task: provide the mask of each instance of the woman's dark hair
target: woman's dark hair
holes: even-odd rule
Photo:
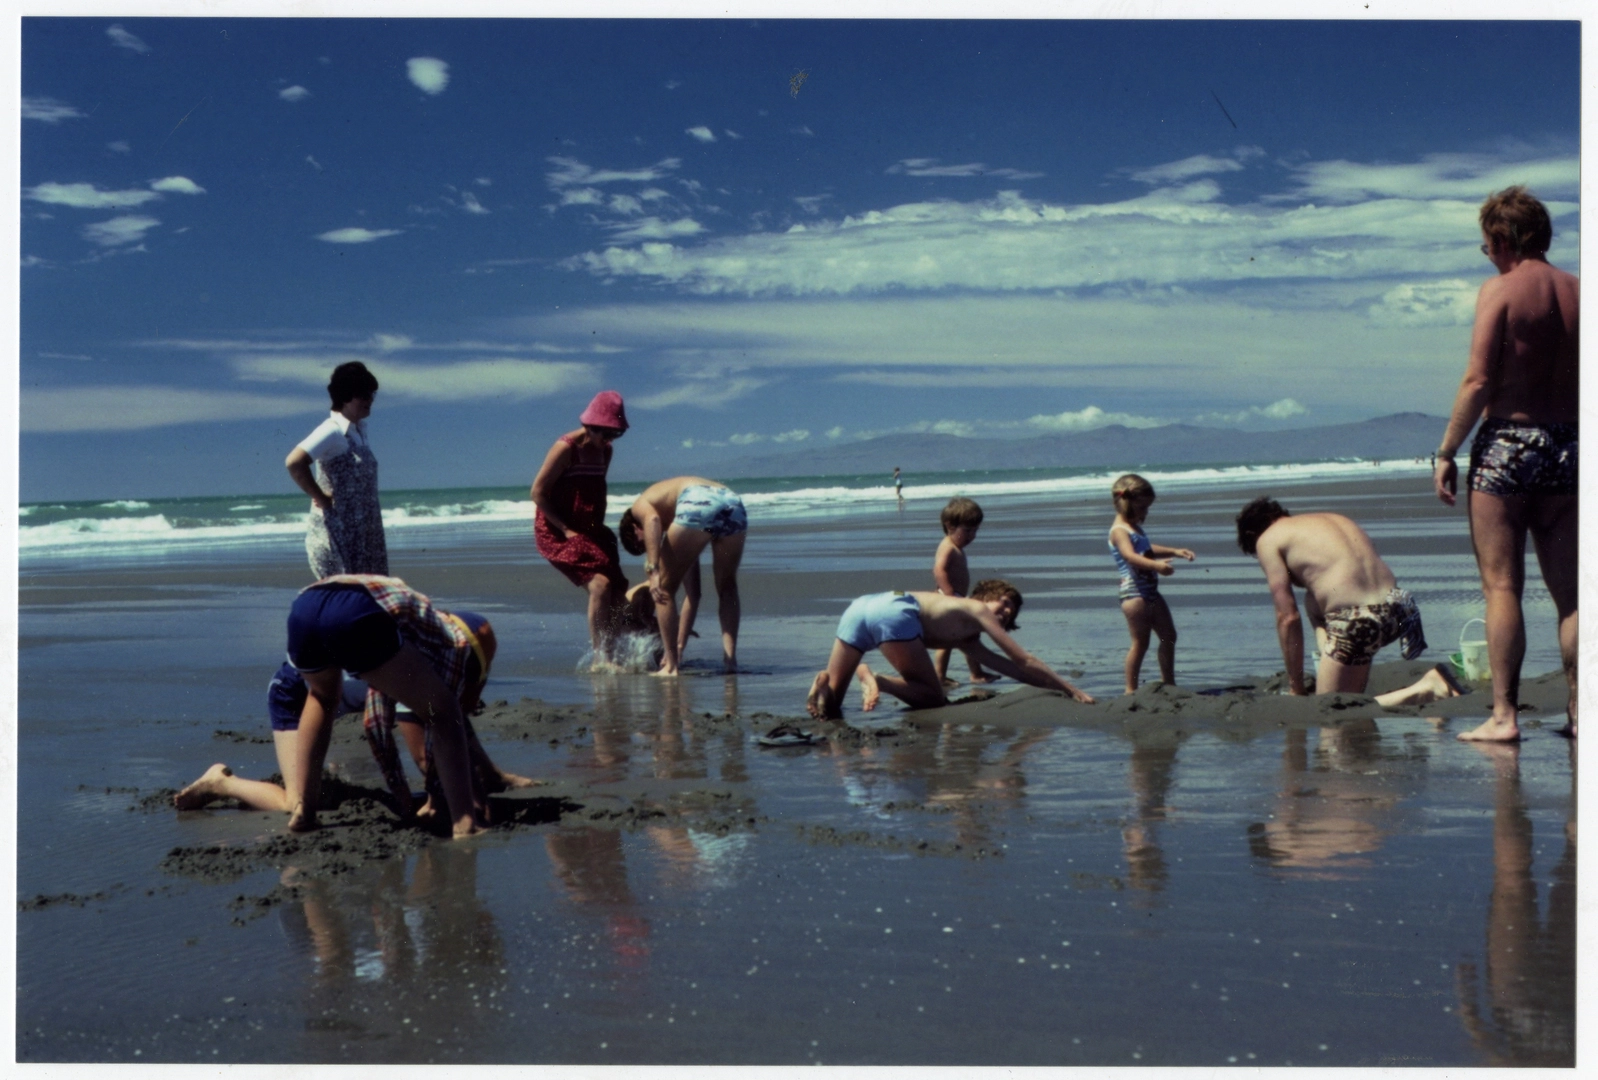
[[[1267,497],[1260,497],[1247,504],[1238,515],[1236,519],[1239,546],[1246,554],[1255,555],[1258,537],[1280,518],[1291,515],[1279,503]]]
[[[334,369],[327,388],[334,411],[338,411],[351,400],[361,397],[371,397],[379,388],[378,380],[360,361],[352,361],[340,365]]]

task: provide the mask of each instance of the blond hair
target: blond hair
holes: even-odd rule
[[[1127,473],[1115,480],[1112,486],[1112,500],[1118,512],[1125,512],[1129,502],[1132,498],[1145,496],[1152,501],[1156,497],[1152,485],[1143,477],[1134,473]]]

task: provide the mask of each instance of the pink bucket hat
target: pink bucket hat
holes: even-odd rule
[[[595,396],[580,416],[580,423],[597,427],[606,427],[624,431],[629,427],[621,394],[613,390],[604,390]]]

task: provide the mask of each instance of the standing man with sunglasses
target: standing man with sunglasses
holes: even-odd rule
[[[1552,237],[1551,220],[1543,204],[1518,185],[1492,195],[1481,207],[1482,250],[1499,273],[1480,288],[1468,362],[1437,457],[1433,483],[1439,499],[1453,506],[1458,476],[1454,456],[1480,419],[1470,455],[1468,509],[1472,539],[1485,594],[1488,649],[1493,685],[1493,711],[1484,723],[1458,737],[1474,741],[1518,741],[1518,692],[1526,638],[1521,604],[1527,532],[1531,534],[1543,578],[1555,604],[1562,663],[1569,687],[1567,721],[1560,733],[1574,738],[1577,730],[1579,310],[1579,280],[1545,261]]]

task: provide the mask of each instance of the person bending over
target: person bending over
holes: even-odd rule
[[[1316,677],[1317,695],[1336,692],[1365,693],[1372,659],[1383,646],[1399,640],[1405,660],[1417,658],[1426,647],[1419,611],[1410,593],[1398,587],[1395,576],[1377,553],[1367,534],[1351,519],[1331,512],[1292,516],[1274,500],[1262,497],[1246,505],[1236,519],[1239,548],[1258,559],[1275,602],[1277,631],[1291,694],[1305,696],[1303,627],[1294,586],[1304,589],[1304,605],[1316,634],[1321,658]],[[1439,664],[1414,684],[1374,698],[1382,707],[1422,704],[1440,698],[1459,696],[1462,690],[1444,665]]]
[[[701,593],[699,559],[707,544],[711,548],[725,671],[736,671],[736,646],[741,614],[737,575],[747,534],[747,513],[739,496],[716,482],[699,477],[683,476],[660,481],[643,491],[621,518],[619,529],[620,542],[631,554],[645,556],[645,569],[655,606],[664,653],[657,675],[679,675],[681,658],[691,635]],[[684,602],[679,618],[675,593],[680,584],[684,591]]]
[[[198,809],[221,798],[234,798],[249,809],[287,812],[290,808],[288,787],[299,787],[297,750],[299,722],[309,693],[304,676],[286,661],[268,684],[267,705],[283,785],[239,777],[224,763],[217,763],[173,797],[178,810]],[[467,631],[470,649],[460,696],[462,715],[481,711],[481,696],[498,644],[489,620],[471,612],[436,612],[445,618],[458,621]],[[485,794],[536,785],[540,782],[503,770],[490,759],[467,719],[465,723],[474,783],[474,801],[482,812]],[[425,778],[429,802],[416,812],[418,817],[430,817],[438,786],[437,772],[427,752],[426,730],[411,712],[399,710],[395,717],[414,762]],[[393,757],[393,739],[373,739],[369,742],[386,778],[399,777],[400,788],[393,792],[396,798],[411,798],[401,767]],[[368,699],[368,688],[358,680],[345,680],[334,712],[338,715],[360,712]]]
[[[916,709],[947,704],[946,692],[928,649],[959,649],[991,670],[1030,685],[1059,690],[1086,704],[1094,701],[1021,647],[1010,635],[1024,598],[1006,581],[994,579],[977,582],[968,598],[947,596],[936,592],[889,592],[861,597],[852,603],[841,618],[827,668],[817,674],[807,699],[807,711],[818,719],[841,719],[843,698],[853,677],[862,683],[863,710],[874,710],[883,690]],[[879,649],[898,674],[877,676],[860,660],[873,649]],[[984,633],[1002,650],[1002,655],[986,647],[980,639]]]

